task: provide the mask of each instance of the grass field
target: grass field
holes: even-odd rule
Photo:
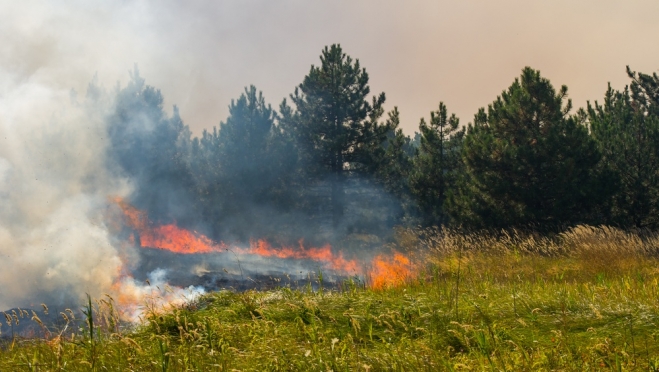
[[[272,291],[220,292],[208,294],[185,307],[163,313],[149,308],[149,321],[134,329],[119,331],[111,299],[88,303],[86,325],[61,338],[55,332],[40,338],[6,340],[0,350],[0,371],[87,371],[91,370],[138,371],[449,371],[465,370],[484,371],[598,371],[659,370],[659,236],[652,234],[631,234],[608,228],[577,227],[552,238],[522,233],[462,235],[448,231],[398,230],[396,248],[405,251],[416,263],[417,275],[398,286],[375,291],[360,282],[348,280],[335,289],[281,288]],[[320,274],[314,281],[314,287],[322,281]]]

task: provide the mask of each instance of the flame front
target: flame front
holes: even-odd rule
[[[140,233],[140,241],[142,247],[152,247],[167,250],[178,253],[192,254],[218,252],[225,247],[221,244],[217,244],[203,235],[180,228],[174,224],[159,226],[149,230]]]
[[[148,218],[146,213],[137,209],[119,197],[112,200],[121,208],[124,215],[126,224],[138,233],[140,246],[161,249],[184,254],[193,254],[221,252],[229,249],[238,254],[247,254],[265,257],[274,257],[282,259],[292,259],[307,260],[323,263],[326,268],[343,274],[356,275],[363,273],[357,261],[344,258],[343,253],[334,254],[329,243],[320,248],[314,247],[306,248],[300,239],[298,247],[279,247],[275,248],[269,243],[262,239],[251,241],[248,248],[229,246],[222,242],[216,243],[204,235],[181,228],[174,224],[155,226]]]
[[[299,259],[310,260],[318,262],[323,262],[328,269],[348,274],[361,274],[361,268],[357,261],[345,259],[342,252],[335,255],[332,251],[331,246],[327,244],[320,248],[311,247],[306,249],[303,244],[303,240],[299,240],[299,248],[287,247],[273,248],[266,240],[260,240],[252,241],[249,249],[236,248],[237,252],[269,257],[275,257],[285,259]]]
[[[375,289],[381,289],[398,286],[404,283],[412,277],[412,272],[413,268],[409,258],[400,253],[395,252],[393,257],[387,257],[383,255],[378,255],[373,259],[368,276],[370,280],[370,286]]]
[[[370,264],[364,264],[354,259],[345,258],[343,252],[335,253],[329,244],[319,247],[306,247],[301,239],[297,246],[274,247],[267,241],[262,239],[250,241],[249,247],[230,246],[222,242],[215,242],[202,234],[181,228],[174,223],[158,226],[152,223],[145,212],[134,207],[120,198],[112,198],[112,202],[119,206],[124,216],[124,223],[134,231],[136,235],[129,238],[130,243],[145,247],[160,249],[182,254],[203,254],[224,252],[230,250],[236,254],[287,259],[307,260],[322,263],[326,269],[344,275],[364,275],[368,280],[369,286],[374,289],[382,289],[401,285],[414,276],[415,269],[409,258],[395,251],[392,256],[381,254],[374,257]],[[144,287],[136,284],[130,275],[123,274],[114,286],[119,304],[125,306],[130,318],[135,319],[139,313],[137,304],[149,297],[154,298],[153,287]],[[182,289],[178,288],[173,291],[168,290],[169,294],[161,297],[164,303],[177,302],[170,294],[174,292],[179,293]]]
[[[114,198],[114,202],[122,209],[127,225],[139,233],[140,247],[148,247],[157,248],[183,254],[193,254],[219,252],[227,247],[223,244],[219,244],[214,242],[206,236],[180,228],[175,224],[168,224],[160,226],[154,226],[145,212],[139,210],[126,202],[120,198]]]

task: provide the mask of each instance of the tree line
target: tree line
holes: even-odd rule
[[[253,85],[230,104],[228,118],[212,129],[194,138],[175,108],[172,116],[165,114],[161,91],[146,85],[136,67],[127,86],[116,90],[114,109],[107,116],[111,165],[136,184],[132,201],[160,220],[173,220],[204,232],[217,239],[247,239],[254,236],[326,236],[327,232],[379,234],[395,225],[453,226],[471,229],[523,227],[553,229],[581,223],[614,225],[619,227],[657,229],[659,221],[659,77],[627,70],[631,83],[621,91],[607,88],[602,102],[588,103],[587,107],[573,111],[565,86],[556,89],[540,72],[528,67],[486,108],[480,108],[466,127],[442,102],[420,124],[414,137],[402,133],[398,108],[385,112],[385,93],[371,95],[367,71],[337,45],[323,48],[318,66],[313,65],[293,93],[274,109]],[[99,88],[90,84],[87,96],[96,97]]]

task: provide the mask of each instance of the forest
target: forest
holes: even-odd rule
[[[173,221],[219,240],[246,240],[255,236],[286,240],[302,238],[327,241],[348,234],[386,235],[395,226],[443,226],[471,231],[516,228],[556,232],[579,224],[615,226],[619,228],[656,230],[659,221],[659,76],[626,69],[630,84],[620,91],[609,87],[601,100],[573,109],[566,85],[556,88],[540,72],[529,67],[465,125],[442,101],[421,120],[414,136],[402,132],[398,108],[385,111],[386,93],[371,94],[368,71],[336,44],[322,49],[319,66],[313,65],[291,94],[274,109],[257,87],[251,86],[230,103],[228,117],[210,130],[194,137],[175,106],[171,115],[166,114],[160,90],[145,83],[136,66],[127,85],[108,94],[94,81],[88,87],[86,102],[114,99],[114,109],[107,114],[110,158],[117,170],[134,181],[135,187],[131,202],[161,223]]]

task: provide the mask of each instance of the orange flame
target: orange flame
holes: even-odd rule
[[[382,255],[378,255],[373,259],[368,276],[370,280],[370,286],[375,289],[381,289],[399,286],[412,278],[412,271],[413,269],[409,259],[401,253],[395,252],[393,258]]]
[[[210,239],[203,235],[180,228],[175,224],[170,224],[159,226],[153,226],[145,212],[141,211],[119,198],[114,198],[113,201],[122,209],[127,225],[138,232],[140,240],[140,247],[149,247],[172,251],[178,253],[189,254],[218,252],[226,247],[222,244],[217,244]]]
[[[286,259],[290,258],[297,259],[305,259],[325,263],[326,267],[332,270],[350,274],[357,274],[361,273],[360,266],[356,260],[349,260],[344,258],[342,251],[335,255],[332,251],[331,246],[327,244],[320,248],[311,247],[306,249],[303,244],[303,240],[299,240],[299,246],[297,249],[290,247],[273,248],[267,241],[261,239],[250,242],[250,249],[244,249],[237,248],[237,252],[252,254],[267,257],[274,257]]]
[[[217,244],[203,235],[180,228],[174,224],[168,224],[144,231],[140,233],[140,241],[142,247],[154,247],[178,253],[190,254],[199,253],[208,253],[222,251],[223,244]]]
[[[220,252],[229,249],[238,254],[246,254],[285,259],[298,259],[314,261],[323,263],[330,270],[350,275],[361,275],[365,272],[372,288],[379,289],[401,285],[411,278],[415,269],[406,255],[396,252],[390,257],[381,254],[374,257],[370,265],[363,265],[354,259],[346,259],[342,252],[334,253],[329,244],[319,247],[305,247],[301,239],[297,247],[274,247],[268,242],[262,239],[251,241],[248,248],[236,247],[230,247],[222,242],[218,243],[201,234],[181,228],[174,224],[154,226],[145,212],[137,209],[120,198],[111,199],[121,208],[124,215],[126,224],[137,232],[141,247],[157,248],[177,253],[187,254]]]
[[[146,212],[141,211],[126,202],[120,197],[114,197],[109,199],[120,207],[123,213],[126,222],[130,227],[139,231],[142,231],[147,229],[150,223],[147,216]]]

